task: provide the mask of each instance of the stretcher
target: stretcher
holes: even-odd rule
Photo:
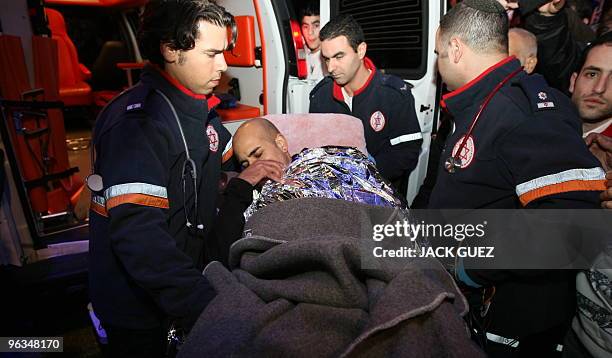
[[[63,103],[59,100],[57,72],[57,47],[53,39],[34,36],[32,39],[35,81],[34,86],[30,85],[20,38],[15,36],[0,35],[0,107],[2,114],[1,132],[9,160],[15,165],[14,172],[19,173],[21,183],[31,212],[35,219],[53,218],[59,216],[70,216],[71,211],[83,189],[83,183],[75,174],[79,169],[69,165],[63,117]]]

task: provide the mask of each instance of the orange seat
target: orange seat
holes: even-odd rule
[[[236,120],[243,119],[248,119],[258,117],[260,116],[260,108],[241,104],[237,104],[236,108],[226,109],[215,109],[219,115],[223,122]]]
[[[83,64],[79,63],[77,51],[72,41],[67,34],[65,22],[62,14],[57,10],[46,8],[45,11],[53,39],[57,41],[59,60],[59,92],[60,100],[67,106],[88,106],[93,103],[93,99],[91,86],[85,81],[91,78],[91,73]]]
[[[223,52],[227,65],[231,67],[252,67],[257,65],[257,61],[255,49],[256,49],[254,20],[254,16],[235,16],[236,25],[238,34],[235,45],[232,50]],[[227,109],[216,109],[223,122],[248,119],[260,116],[261,114],[259,107],[242,104],[238,103],[235,108]]]
[[[225,51],[224,54],[225,59],[228,66],[239,67],[250,67],[255,66],[255,59],[256,61],[255,50],[256,45],[255,41],[254,18],[253,16],[235,16],[235,20],[238,34],[234,47],[231,51]]]

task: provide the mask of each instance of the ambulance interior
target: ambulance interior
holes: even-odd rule
[[[136,40],[138,13],[147,0],[22,0],[0,2],[0,104],[2,116],[0,150],[5,184],[0,189],[0,265],[14,267],[16,282],[25,276],[36,277],[30,282],[61,281],[66,285],[86,289],[87,215],[89,196],[84,180],[91,170],[91,131],[96,115],[111,98],[137,81],[143,62]],[[225,53],[228,69],[215,93],[223,100],[217,111],[232,134],[246,119],[264,115],[303,114],[308,112],[309,93],[317,82],[307,80],[304,47],[298,16],[304,0],[217,0],[237,18],[238,40],[234,49]],[[409,177],[407,201],[411,202],[426,174],[430,135],[436,131],[440,90],[437,81],[433,51],[436,26],[446,7],[446,1],[320,0],[321,27],[334,15],[348,13],[353,15],[364,29],[368,49],[367,54],[381,71],[402,77],[411,87],[424,140],[417,167]],[[61,269],[48,269],[58,259],[65,262]],[[20,275],[25,269],[34,272]]]

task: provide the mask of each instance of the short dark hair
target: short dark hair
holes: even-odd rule
[[[608,32],[598,37],[590,43],[587,46],[583,51],[578,62],[577,61],[576,66],[574,72],[580,73],[586,61],[589,54],[592,49],[598,46],[604,46],[602,45],[612,46],[612,32]]]
[[[351,15],[340,15],[333,19],[332,19],[320,30],[319,37],[321,41],[332,39],[341,36],[345,36],[352,48],[356,51],[359,45],[363,42],[365,42],[365,37],[361,27]]]
[[[492,12],[482,11],[466,5],[460,2],[444,15],[440,22],[439,35],[443,43],[447,43],[452,35],[456,35],[463,41],[473,50],[478,53],[484,53],[499,52],[508,53],[508,18],[505,12]]]
[[[186,51],[194,48],[199,29],[199,22],[203,20],[215,25],[231,29],[231,38],[228,45],[228,50],[233,47],[237,35],[234,17],[222,7],[210,0],[151,0],[147,4],[141,16],[138,34],[139,45],[144,57],[155,64],[163,65],[165,60],[160,50],[160,45],[166,44],[172,49]]]
[[[299,19],[300,23],[302,22],[304,17],[307,16],[320,16],[319,3],[319,1],[309,1],[300,9],[299,14]]]

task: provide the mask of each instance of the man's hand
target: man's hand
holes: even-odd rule
[[[552,1],[547,3],[543,5],[538,8],[539,13],[544,16],[555,16],[564,6],[566,1],[564,0],[554,0]]]
[[[514,10],[518,8],[519,7],[519,3],[516,1],[497,0],[504,8],[506,11],[510,10]]]
[[[76,204],[74,208],[74,213],[78,220],[82,220],[86,219],[89,213],[89,209],[91,202],[91,192],[86,184],[85,187]]]
[[[259,160],[254,163],[243,170],[237,177],[248,182],[254,186],[266,178],[273,180],[280,183],[284,183],[282,177],[284,170],[284,165],[280,162],[269,160]]]
[[[606,178],[607,179],[606,183],[606,187],[607,189],[603,192],[601,193],[600,198],[602,202],[601,204],[602,208],[608,209],[612,209],[612,171],[607,173]]]
[[[605,171],[609,171],[612,170],[612,138],[603,135],[598,133],[591,133],[586,137],[585,141],[589,149],[592,153],[601,163]]]

